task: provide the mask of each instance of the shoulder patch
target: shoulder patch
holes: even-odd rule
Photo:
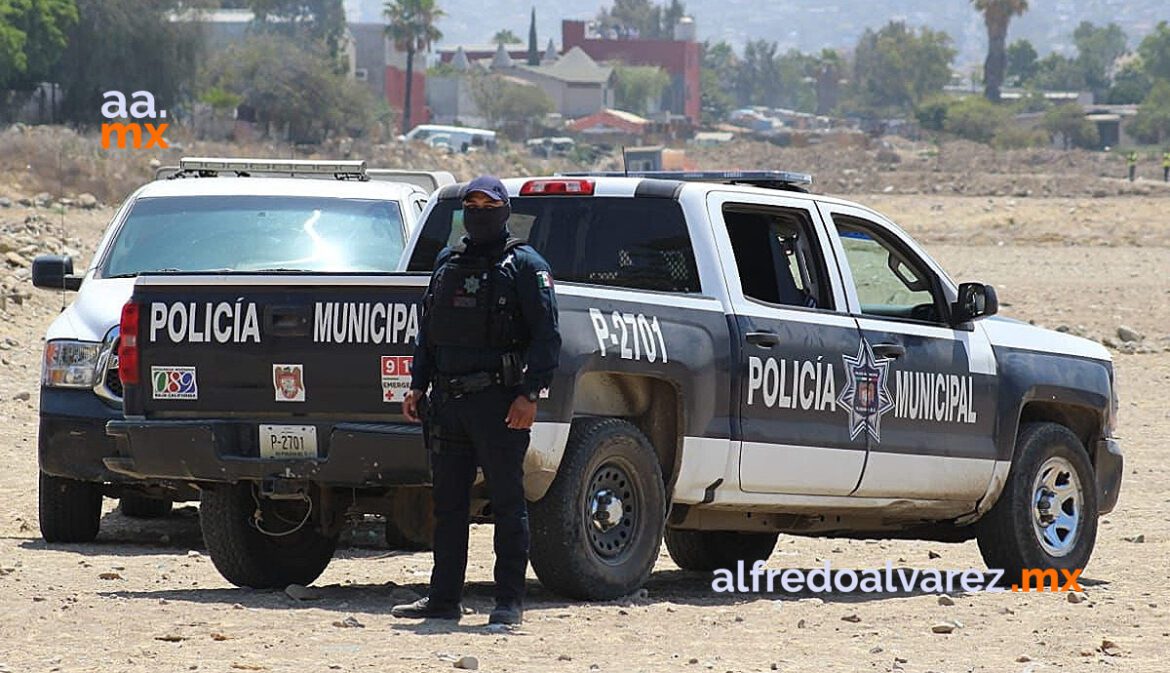
[[[551,273],[547,271],[541,270],[536,272],[538,287],[542,289],[552,289],[554,284]]]

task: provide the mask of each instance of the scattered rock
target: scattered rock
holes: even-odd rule
[[[22,391],[14,395],[13,399],[17,401],[29,401],[32,395],[27,391]]]
[[[365,625],[355,618],[355,617],[351,615],[342,620],[332,622],[332,626],[340,628],[365,628]]]
[[[806,628],[806,623],[805,619],[801,618],[797,623],[796,627],[799,629],[803,629]]]
[[[853,623],[858,623],[862,621],[859,615],[853,613],[842,617],[841,618],[842,621]]]
[[[566,654],[562,654],[557,657],[558,662],[559,661],[572,661],[572,657]]]
[[[12,206],[12,202],[10,198],[6,197],[0,197],[0,208],[9,208]]]
[[[941,558],[941,554],[938,553],[932,550],[928,550],[928,559],[937,559]]]
[[[1017,657],[1015,661],[1019,663],[1026,663],[1031,661],[1031,658],[1027,655],[1019,655],[1021,656]]]
[[[5,255],[5,260],[9,265],[22,268],[27,268],[31,265],[29,261],[16,252],[7,252]]]
[[[467,670],[477,670],[479,665],[477,657],[472,656],[463,656],[454,663],[454,667],[457,668]]]
[[[938,597],[938,604],[942,606],[951,606],[955,605],[955,601],[945,594]]]
[[[233,639],[229,636],[220,632],[213,632],[209,635],[213,641],[221,642]]]
[[[199,558],[203,555],[198,551],[194,550],[190,550],[186,553],[188,558]]]
[[[98,207],[98,201],[96,197],[89,193],[83,193],[76,199],[79,206],[85,209],[92,209]]]
[[[1069,603],[1076,604],[1083,603],[1088,599],[1084,593],[1075,591],[1071,591],[1067,593],[1067,599]]]
[[[235,603],[231,606],[233,610],[244,610],[245,606],[239,603]]]
[[[1122,539],[1127,542],[1136,543],[1140,544],[1145,542],[1145,538],[1144,534],[1140,534],[1136,536],[1131,536],[1123,537]]]
[[[104,572],[99,574],[99,579],[104,580],[119,580],[124,578],[117,572]]]
[[[289,584],[285,590],[285,594],[289,597],[297,601],[320,600],[319,592],[304,586],[297,584]]]
[[[869,650],[870,655],[871,654],[878,654],[884,651],[882,647],[878,646],[875,646]]]
[[[1121,648],[1114,642],[1108,639],[1103,639],[1099,651],[1108,656],[1114,657],[1121,656],[1122,652]]]
[[[176,634],[166,634],[168,635],[158,636],[154,637],[154,641],[155,640],[166,642],[181,642],[187,639],[186,637]]]
[[[1117,328],[1117,336],[1124,342],[1137,342],[1141,341],[1145,338],[1142,334],[1131,328],[1123,325]]]
[[[956,625],[950,622],[939,622],[931,626],[931,632],[938,634],[949,634],[955,631]]]

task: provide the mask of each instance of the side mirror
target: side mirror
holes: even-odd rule
[[[959,284],[958,293],[958,299],[952,306],[952,323],[957,325],[997,314],[999,306],[997,294],[993,286],[980,283],[971,282]]]
[[[56,290],[79,290],[83,278],[74,275],[73,259],[67,255],[40,255],[33,260],[31,272],[33,285],[38,288]]]

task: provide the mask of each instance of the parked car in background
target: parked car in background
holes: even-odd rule
[[[497,135],[495,131],[468,127],[425,124],[416,127],[403,136],[399,136],[399,140],[406,142],[423,142],[433,147],[440,145],[446,145],[454,151],[462,153],[479,150],[495,150],[497,146]]]

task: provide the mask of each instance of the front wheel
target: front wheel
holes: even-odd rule
[[[1024,569],[1047,569],[1066,570],[1083,569],[1090,558],[1095,542],[1098,520],[1097,490],[1093,469],[1081,441],[1066,427],[1053,423],[1027,423],[1020,426],[1012,469],[999,499],[978,525],[978,544],[985,563],[991,568],[1003,569],[1008,581],[1015,581]]]
[[[308,585],[320,576],[330,562],[337,544],[338,535],[326,536],[318,531],[312,516],[312,502],[305,500],[271,500],[259,497],[252,483],[238,483],[204,490],[201,495],[200,522],[204,540],[213,563],[224,578],[238,586],[260,589],[283,588],[290,584]]]
[[[608,600],[631,593],[646,581],[659,554],[665,518],[665,489],[658,459],[648,439],[637,427],[622,419],[596,418],[574,421],[562,463],[547,494],[529,507],[532,528],[531,563],[541,583],[553,591],[574,598],[588,600]]]
[[[100,484],[49,475],[41,471],[39,481],[38,503],[40,531],[44,540],[50,543],[81,543],[94,541],[99,531],[102,506],[102,496]]]

